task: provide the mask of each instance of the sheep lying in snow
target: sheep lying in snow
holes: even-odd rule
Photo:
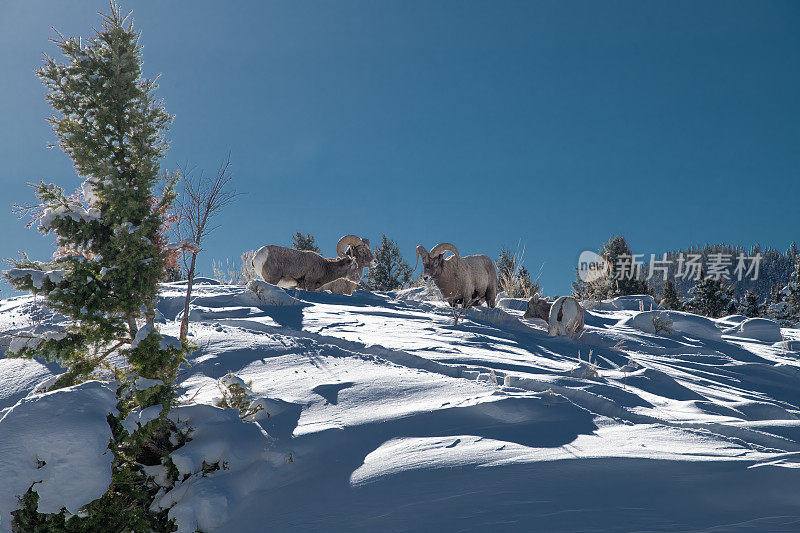
[[[417,247],[417,265],[421,257],[424,268],[423,278],[426,282],[433,280],[450,306],[454,308],[460,303],[463,309],[479,305],[484,302],[491,308],[495,308],[495,301],[497,293],[497,273],[493,262],[487,255],[473,255],[461,257],[455,246],[449,243],[440,243],[429,252],[421,245]],[[446,259],[444,257],[445,251],[451,251],[454,255]],[[458,322],[458,316],[454,310],[455,321]]]
[[[358,270],[358,264],[352,248],[348,248],[343,257],[335,259],[327,259],[314,252],[294,249],[276,245],[265,245],[255,253],[253,260],[253,266],[266,282],[286,289],[295,287],[310,291],[315,291],[325,284],[340,278],[352,278]]]
[[[535,294],[528,303],[524,318],[540,318],[548,322],[548,335],[552,336],[559,335],[565,335],[572,337],[584,328],[584,312],[579,302],[573,296],[561,296],[551,303],[548,298],[540,298],[539,294]]]
[[[355,289],[363,274],[364,268],[370,268],[376,266],[377,262],[371,249],[369,240],[365,238],[360,238],[354,235],[346,235],[340,239],[337,245],[337,256],[343,258],[348,248],[351,248],[358,264],[358,269],[349,277],[343,277],[328,283],[319,288],[320,291],[329,290],[335,293],[351,295]]]

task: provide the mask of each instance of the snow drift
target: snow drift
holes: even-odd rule
[[[585,530],[792,530],[798,522],[800,447],[800,331],[733,317],[717,320],[660,309],[640,297],[619,299],[586,311],[586,326],[580,338],[548,337],[541,321],[523,321],[524,301],[508,299],[495,309],[472,308],[457,327],[436,292],[424,287],[388,293],[355,292],[353,296],[281,290],[260,282],[249,288],[199,281],[191,310],[191,339],[199,346],[181,378],[181,405],[171,413],[192,439],[172,455],[182,481],[160,492],[155,507],[168,510],[182,531],[226,531],[525,530],[564,531]],[[30,393],[37,383],[59,372],[56,367],[26,360],[0,359],[0,530],[8,531],[11,511],[31,484],[42,497],[42,510],[77,509],[102,493],[109,480],[107,413],[114,409],[113,385],[93,382],[47,394]],[[22,331],[38,324],[56,328],[62,319],[36,305],[30,297],[0,301],[0,329]],[[159,305],[161,333],[176,336],[182,311],[183,283],[164,284]],[[244,422],[236,410],[215,407],[227,382],[246,384],[247,403],[264,409]],[[135,412],[125,424],[144,424],[154,413]],[[164,483],[164,466],[147,467],[155,483]]]

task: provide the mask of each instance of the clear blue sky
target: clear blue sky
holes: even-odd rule
[[[238,191],[245,193],[219,220],[221,225],[201,255],[200,268],[209,273],[212,258],[223,259],[269,243],[287,244],[293,231],[313,232],[327,255],[332,255],[339,235],[356,232],[377,241],[382,233],[396,240],[413,266],[415,245],[451,241],[465,254],[484,253],[494,257],[501,247],[525,246],[525,262],[549,294],[567,293],[579,251],[596,248],[612,234],[625,234],[635,252],[654,252],[708,242],[760,243],[783,249],[800,235],[800,2],[704,2],[578,1],[473,2],[427,1],[125,2],[142,34],[146,75],[162,74],[159,94],[175,117],[166,167],[186,162],[212,172],[230,150]],[[0,257],[11,257],[22,248],[38,259],[48,258],[53,244],[8,213],[11,204],[33,198],[24,182],[45,179],[70,189],[80,184],[63,152],[44,148],[55,139],[45,119],[48,113],[43,88],[33,74],[43,51],[54,54],[51,25],[66,35],[89,35],[106,1],[58,2],[4,0],[0,5],[0,183],[2,187]]]

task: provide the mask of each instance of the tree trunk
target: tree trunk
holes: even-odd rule
[[[190,300],[195,270],[196,258],[197,254],[193,252],[188,274],[187,283],[187,288],[184,306],[184,310],[180,330],[180,340],[185,342],[188,332],[188,326],[189,314]]]
[[[134,339],[138,331],[138,328],[136,324],[136,317],[132,314],[128,314],[127,319],[128,326],[131,339]]]

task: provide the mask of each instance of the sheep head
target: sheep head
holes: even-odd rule
[[[348,247],[343,254],[337,261],[341,264],[345,265],[347,275],[341,276],[350,279],[360,279],[360,266],[352,247]]]
[[[546,321],[549,319],[549,315],[552,304],[548,298],[541,298],[537,292],[528,302],[526,311],[523,318],[540,318]]]
[[[454,253],[455,261],[460,261],[460,256],[456,247],[450,243],[439,243],[429,253],[421,244],[416,248],[417,256],[417,263],[415,266],[415,271],[419,263],[419,260],[422,259],[424,269],[423,274],[423,279],[427,282],[440,277],[444,268],[445,262],[444,256],[446,251],[450,251]]]
[[[358,263],[359,267],[368,268],[377,266],[377,262],[370,246],[370,241],[365,238],[360,238],[355,235],[345,235],[337,242],[337,256],[343,257],[347,249],[353,250],[353,254]]]

